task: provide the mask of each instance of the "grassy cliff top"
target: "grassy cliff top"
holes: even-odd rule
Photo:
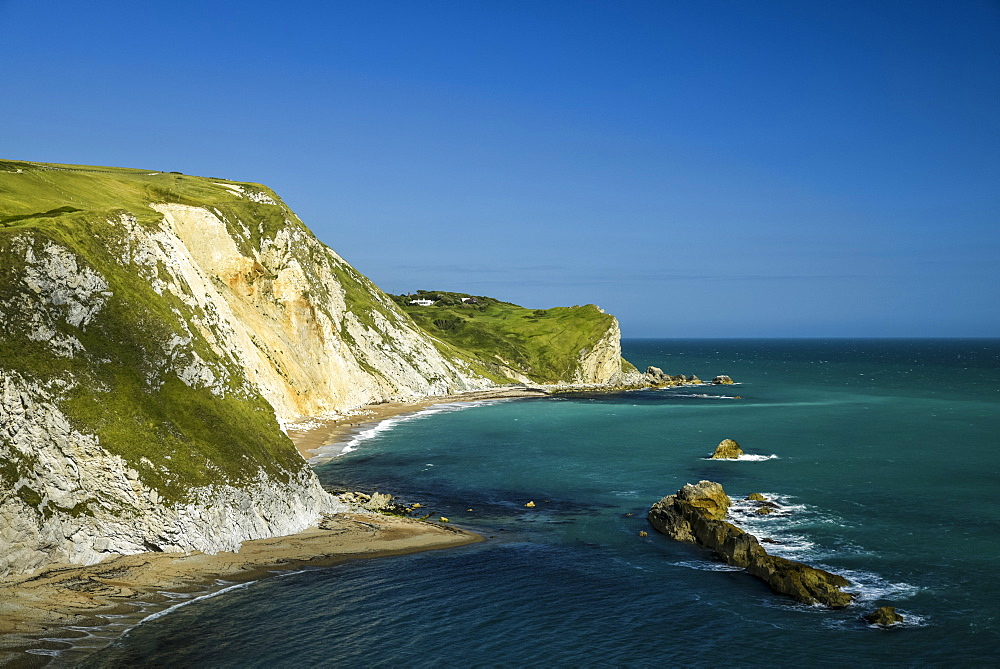
[[[270,237],[294,215],[282,205],[274,192],[260,184],[237,182],[219,178],[189,176],[180,173],[126,168],[56,164],[0,160],[0,230],[25,226],[72,226],[73,222],[127,211],[143,223],[156,223],[163,217],[147,205],[154,203],[174,203],[218,209],[227,219],[256,223],[250,226],[255,236]]]
[[[442,291],[419,291],[412,295],[397,295],[393,297],[420,327],[433,336],[482,361],[522,370],[536,382],[553,383],[571,379],[581,352],[595,345],[613,325],[615,318],[594,305],[531,309],[489,297]],[[413,300],[433,300],[434,304],[427,306],[409,304]]]
[[[72,380],[71,388],[53,397],[76,431],[97,436],[105,451],[124,457],[166,501],[181,500],[193,486],[254,479],[260,467],[279,481],[305,464],[280,429],[271,406],[247,383],[237,364],[214,349],[201,333],[191,309],[177,294],[154,292],[149,281],[120,259],[117,249],[125,248],[124,229],[108,222],[127,211],[142,225],[156,226],[163,216],[147,205],[162,201],[216,209],[221,212],[237,243],[249,249],[287,224],[302,225],[271,191],[261,185],[143,170],[0,161],[0,366],[44,388],[54,381]],[[23,278],[26,248],[37,258],[44,257],[50,243],[73,253],[82,268],[95,271],[107,284],[103,306],[86,325],[74,326],[63,318],[61,302],[26,290]],[[225,397],[182,383],[164,346],[173,339],[190,341],[178,356],[197,356],[218,371],[227,369]],[[47,338],[55,335],[73,338],[83,347],[72,356],[54,355]],[[20,475],[9,461],[0,470],[0,483],[13,485]],[[40,337],[35,322],[40,319],[55,331]]]
[[[180,173],[122,168],[53,164],[0,160],[0,225],[10,225],[33,218],[49,218],[59,215],[58,209],[81,211],[109,209],[126,209],[139,217],[160,218],[147,204],[155,202],[173,202],[203,206],[218,203],[223,204],[233,199],[232,187],[244,187],[274,195],[260,184],[244,184],[221,179],[189,176]]]

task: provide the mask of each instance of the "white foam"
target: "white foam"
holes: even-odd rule
[[[848,569],[822,564],[820,561],[846,555],[873,555],[872,551],[856,545],[839,543],[836,547],[824,547],[812,541],[807,528],[818,525],[848,526],[843,519],[805,504],[793,503],[794,497],[766,491],[762,495],[777,506],[771,514],[759,515],[755,513],[759,505],[752,501],[735,498],[729,512],[733,521],[758,538],[769,537],[781,543],[763,543],[767,553],[806,563],[842,576],[851,582],[851,586],[843,589],[855,596],[855,605],[870,606],[878,602],[890,601],[894,602],[912,597],[921,591],[920,587],[904,582],[892,582],[874,572]],[[904,626],[923,626],[927,624],[924,618],[915,614],[900,611],[906,620]]]
[[[214,592],[209,593],[189,599],[185,600],[145,617],[136,624],[136,627],[145,623],[155,620],[192,603],[216,597],[236,589],[245,588],[255,581],[249,581],[249,582],[233,584]]]
[[[894,601],[911,598],[920,592],[921,587],[903,582],[892,582],[873,572],[841,569],[827,569],[843,576],[852,582],[852,586],[844,588],[844,590],[855,594],[857,603],[868,604],[883,600]]]
[[[355,431],[346,442],[336,442],[324,445],[314,450],[315,454],[309,461],[313,464],[317,464],[357,450],[359,445],[402,423],[427,417],[436,414],[453,412],[510,401],[518,398],[498,398],[490,400],[463,402],[450,402],[433,405],[413,412],[391,417]]]
[[[780,458],[775,454],[766,455],[750,454],[744,454],[734,458],[722,458],[704,457],[703,460],[722,461],[734,462],[738,461],[753,462],[765,461]]]
[[[702,571],[722,571],[727,572],[742,571],[742,568],[727,564],[723,562],[719,562],[704,560],[692,560],[688,561],[680,561],[668,563],[669,565]]]

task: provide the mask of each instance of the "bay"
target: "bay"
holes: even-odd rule
[[[739,385],[596,394],[443,406],[407,417],[355,444],[356,449],[318,468],[325,485],[390,492],[487,537],[486,542],[458,549],[354,563],[273,577],[187,606],[142,625],[88,660],[89,665],[182,664],[193,666],[619,666],[704,665],[989,664],[998,661],[1000,588],[994,576],[1000,542],[1000,513],[995,502],[1000,480],[1000,340],[687,340],[625,340],[624,356],[641,368],[653,364],[672,374],[731,375]],[[761,582],[712,558],[705,550],[660,537],[647,526],[644,512],[659,498],[700,479],[718,480],[735,500],[758,491],[779,502],[783,511],[767,517],[735,513],[749,531],[781,541],[768,550],[842,574],[854,583],[859,602],[841,611],[805,606],[770,592]],[[860,622],[861,614],[883,604],[895,605],[908,621],[896,630],[875,629]],[[705,459],[723,438],[735,438],[755,459],[716,462]]]

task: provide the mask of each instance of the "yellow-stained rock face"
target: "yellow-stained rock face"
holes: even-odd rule
[[[713,459],[735,459],[740,457],[744,452],[736,441],[731,439],[724,439],[719,444],[711,457]]]
[[[577,376],[571,381],[577,383],[606,383],[621,375],[622,371],[621,365],[622,357],[620,340],[621,336],[620,327],[617,319],[612,319],[612,325],[607,332],[592,348],[581,355]]]
[[[297,532],[343,506],[328,495],[281,428],[299,417],[339,414],[365,404],[440,395],[489,387],[498,383],[494,368],[427,333],[389,297],[323,243],[266,187],[141,170],[19,163],[16,171],[0,170],[0,394],[0,579],[54,562],[91,563],[108,555],[146,551],[235,550],[242,541]],[[617,322],[606,331],[599,327],[565,358],[580,383],[602,383],[622,374]],[[531,381],[525,366],[510,377]]]
[[[237,360],[275,409],[280,420],[288,421],[300,416],[336,413],[368,403],[482,388],[492,384],[457,362],[445,358],[428,338],[386,296],[294,221],[256,249],[241,251],[225,221],[208,209],[176,204],[154,204],[149,206],[164,215],[162,230],[175,263],[169,265],[175,272],[173,289],[188,285],[193,303],[206,315],[200,323],[219,353]],[[348,292],[364,289],[368,308],[361,314],[351,309]]]

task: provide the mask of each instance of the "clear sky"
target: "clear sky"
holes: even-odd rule
[[[625,336],[701,337],[860,336],[1000,336],[1000,4],[995,0],[492,1],[162,2],[0,0],[0,158],[136,167],[265,183],[275,189],[318,236],[388,292],[439,289],[489,295],[533,307],[597,303],[620,318]]]

